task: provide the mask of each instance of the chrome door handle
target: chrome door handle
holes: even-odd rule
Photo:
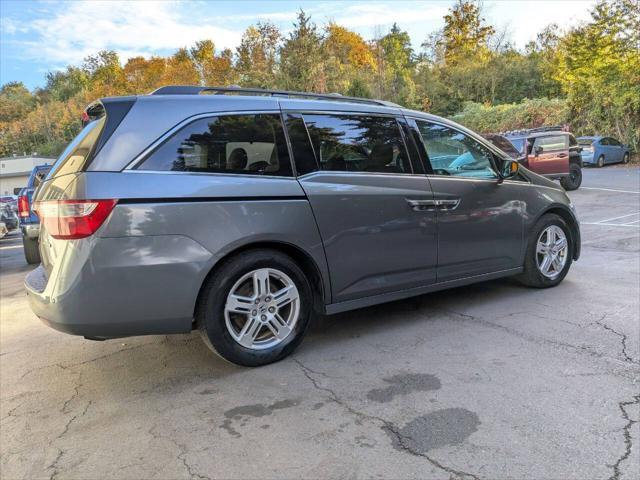
[[[421,211],[432,210],[436,205],[435,200],[428,199],[422,200],[418,200],[406,199],[407,202],[411,207],[414,211]]]
[[[414,211],[425,211],[437,209],[446,210],[451,210],[456,208],[460,204],[460,199],[440,199],[434,200],[430,199],[420,200],[406,199],[407,202],[411,207]]]
[[[435,200],[435,204],[439,209],[444,210],[451,210],[456,209],[460,202],[460,199],[438,199],[440,200]]]

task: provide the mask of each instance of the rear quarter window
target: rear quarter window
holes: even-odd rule
[[[82,171],[90,159],[99,138],[104,128],[106,120],[106,116],[102,117],[87,124],[82,130],[66,148],[54,164],[48,178],[53,178]]]
[[[247,174],[289,176],[293,174],[280,116],[276,114],[252,114],[250,115],[232,115],[207,117],[190,123],[171,136],[148,156],[137,168],[141,170]]]

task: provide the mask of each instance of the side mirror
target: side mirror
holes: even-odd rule
[[[536,156],[543,152],[544,150],[542,146],[536,146],[534,150],[534,152]]]
[[[502,164],[502,168],[500,174],[502,180],[511,178],[515,177],[518,173],[520,166],[518,162],[514,160],[504,160]]]

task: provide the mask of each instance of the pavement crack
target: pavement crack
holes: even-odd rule
[[[608,466],[614,471],[609,480],[619,480],[621,473],[621,464],[630,457],[632,449],[632,439],[630,430],[633,424],[638,423],[638,420],[633,420],[629,415],[626,408],[633,405],[640,405],[640,395],[633,396],[633,401],[620,402],[618,405],[623,417],[627,422],[623,429],[623,436],[625,448],[624,454],[620,456],[614,464]]]
[[[583,353],[596,358],[614,360],[627,366],[631,363],[637,367],[638,362],[631,360],[631,362],[627,361],[623,361],[619,358],[593,349],[585,345],[575,345],[557,340],[528,334],[507,326],[492,322],[483,318],[452,310],[443,309],[442,312],[457,316],[466,321],[472,321],[486,327],[503,331],[526,341],[540,345],[547,345],[553,348],[558,348],[567,350],[578,353]],[[628,377],[625,371],[618,373],[623,376]],[[631,372],[632,379],[635,374]],[[610,374],[617,374],[615,371]]]
[[[182,463],[190,478],[197,478],[203,480],[212,480],[208,476],[198,473],[190,463],[188,462],[187,457],[188,450],[186,446],[180,443],[168,436],[156,432],[157,425],[153,425],[148,431],[147,433],[157,440],[165,440],[170,442],[177,448],[179,452],[176,458]]]
[[[612,333],[620,338],[621,346],[621,354],[625,361],[636,364],[640,364],[640,361],[635,360],[628,354],[627,349],[627,335],[617,331],[605,323],[604,322],[607,315],[605,314],[601,319],[596,321],[595,323],[604,329]]]
[[[323,375],[322,373],[312,370],[295,357],[291,359],[298,365],[305,376],[317,390],[325,392],[328,396],[328,400],[332,401],[342,407],[348,412],[361,420],[365,420],[381,424],[382,429],[393,436],[401,450],[411,455],[423,458],[435,467],[448,473],[452,476],[459,478],[467,477],[476,480],[481,478],[473,474],[454,469],[443,464],[424,453],[414,450],[407,442],[408,438],[401,433],[393,423],[383,418],[360,411],[356,409],[340,398],[338,394],[333,390],[320,384],[314,375]]]

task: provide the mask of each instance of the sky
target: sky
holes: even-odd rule
[[[286,1],[251,1],[247,0],[221,1],[140,0],[136,1],[62,1],[0,0],[0,82],[21,81],[29,88],[44,86],[46,72],[62,69],[70,64],[80,65],[85,57],[104,49],[115,49],[123,63],[129,58],[136,56],[169,55],[179,48],[193,45],[197,40],[212,39],[217,49],[236,48],[244,31],[249,25],[270,20],[286,34],[291,30],[297,11],[302,7],[319,26],[332,20],[359,33],[366,39],[374,38],[379,32],[385,33],[394,22],[409,33],[417,51],[428,35],[443,27],[443,17],[454,2],[449,1]],[[594,0],[486,0],[482,3],[485,19],[498,30],[506,29],[510,40],[519,48],[523,48],[545,26],[554,22],[565,28],[587,20]]]

